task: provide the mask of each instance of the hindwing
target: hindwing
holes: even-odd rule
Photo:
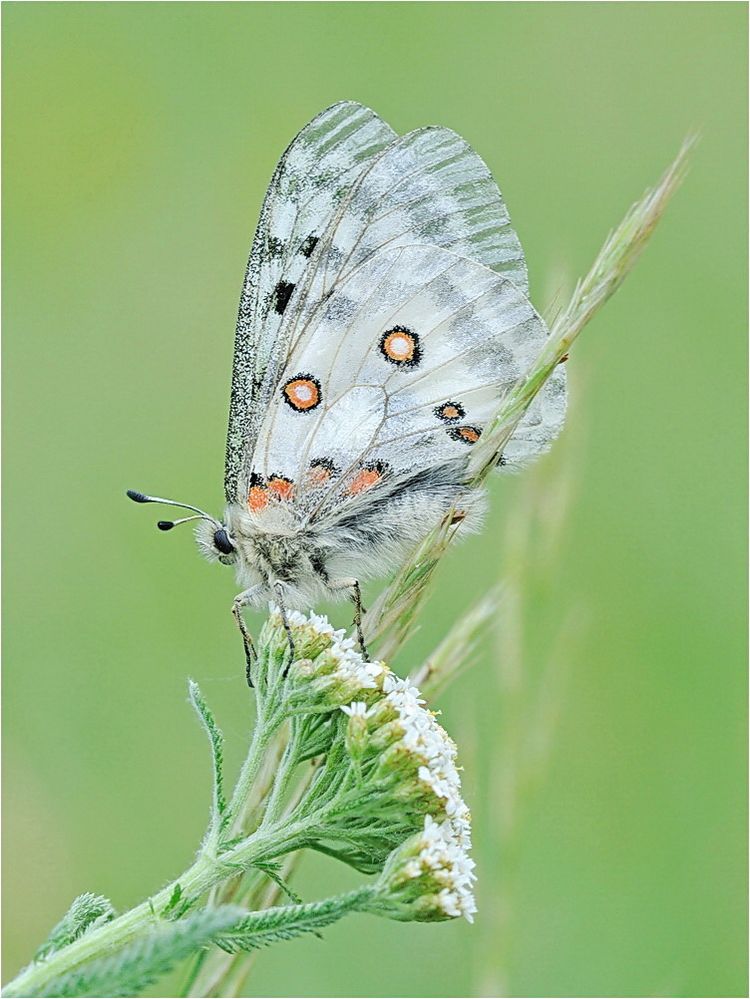
[[[293,502],[303,517],[314,519],[338,513],[376,488],[384,488],[418,472],[465,460],[506,392],[524,375],[544,345],[547,328],[527,298],[510,279],[474,261],[435,246],[406,245],[380,250],[354,269],[296,330],[295,343],[259,433],[251,468],[253,488]],[[564,413],[564,374],[560,372],[541,393],[505,450],[505,461],[514,466],[541,452],[558,432]]]

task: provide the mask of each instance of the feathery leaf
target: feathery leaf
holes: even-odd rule
[[[280,906],[249,914],[228,932],[220,933],[216,942],[228,952],[248,951],[307,933],[316,933],[351,912],[359,909],[376,893],[372,887],[365,887],[349,893],[320,901],[300,905]]]
[[[217,908],[204,909],[180,921],[171,923],[131,943],[118,952],[82,965],[65,974],[46,982],[42,990],[27,995],[76,999],[80,997],[119,997],[136,995],[174,967],[178,963],[209,943],[219,934],[243,918],[245,911],[232,905]]]
[[[272,861],[259,862],[253,866],[265,873],[295,904],[302,904],[302,898],[291,889],[282,876],[282,864]]]
[[[214,778],[213,789],[212,828],[216,833],[220,829],[223,816],[226,810],[226,802],[223,785],[223,735],[205,701],[197,683],[191,679],[188,684],[190,701],[200,720],[208,736],[211,746]]]
[[[113,918],[116,912],[107,898],[91,893],[83,893],[75,899],[66,914],[53,929],[45,942],[39,948],[34,956],[34,962],[44,961],[51,954],[77,939],[89,930]]]

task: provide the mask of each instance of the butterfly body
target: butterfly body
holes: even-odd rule
[[[465,530],[478,529],[486,501],[482,490],[467,490],[463,482],[465,463],[445,466],[428,474],[421,473],[394,484],[391,492],[385,492],[354,507],[346,518],[307,522],[289,499],[272,499],[261,511],[251,512],[246,505],[232,504],[225,509],[223,524],[235,550],[230,555],[218,552],[214,542],[215,524],[203,521],[196,530],[198,544],[206,558],[235,566],[237,582],[247,596],[242,603],[259,607],[282,596],[285,604],[292,609],[307,609],[321,601],[347,598],[353,580],[361,582],[390,573],[449,510],[459,503]]]

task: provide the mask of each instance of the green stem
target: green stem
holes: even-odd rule
[[[248,754],[244,762],[227,810],[227,826],[230,836],[241,834],[245,807],[252,787],[257,777],[267,749],[280,723],[280,719],[274,716],[270,717],[259,708],[259,712]]]
[[[29,966],[7,985],[4,994],[17,995],[33,995],[42,990],[47,982],[70,971],[85,962],[108,955],[128,943],[138,935],[158,926],[162,921],[158,913],[167,907],[177,882],[184,893],[201,892],[211,884],[206,880],[212,867],[209,860],[204,854],[178,879],[154,896],[110,922],[85,934],[81,938],[58,951],[41,963]]]
[[[308,825],[302,821],[259,831],[219,857],[205,852],[177,879],[149,899],[110,922],[89,932],[40,963],[29,966],[6,986],[6,995],[33,995],[44,989],[46,983],[69,972],[84,963],[111,954],[141,935],[151,931],[166,921],[161,914],[165,911],[178,884],[183,898],[198,898],[239,868],[245,868],[260,860],[270,859],[303,845]]]
[[[298,743],[297,732],[298,726],[293,724],[290,740],[285,749],[269,798],[268,798],[262,823],[263,827],[270,825],[278,820],[280,809],[292,775],[297,765],[297,747]]]

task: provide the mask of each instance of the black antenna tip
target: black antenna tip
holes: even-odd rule
[[[149,501],[147,497],[140,492],[133,490],[129,489],[126,491],[126,495],[135,502],[140,503],[145,503]]]
[[[158,529],[162,531],[168,531],[172,529],[175,525],[175,523],[171,521],[158,521],[157,524]]]

